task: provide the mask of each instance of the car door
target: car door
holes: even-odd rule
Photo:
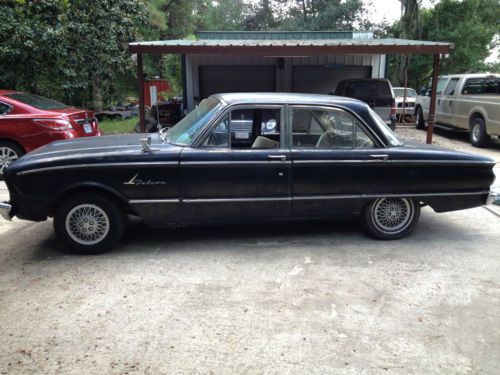
[[[360,211],[362,199],[366,194],[383,193],[387,182],[389,158],[374,134],[359,120],[352,114],[342,109],[329,107],[303,106],[291,106],[289,112],[291,128],[292,178],[292,191],[293,203],[292,212],[294,216],[337,216],[356,215]]]
[[[444,94],[444,90],[449,79],[449,77],[442,77],[438,79],[436,91],[436,97],[435,120],[436,122],[440,122],[442,117],[442,111],[441,106],[442,98]],[[428,119],[430,107],[431,95],[431,89],[429,88],[426,93],[426,99],[423,105],[425,118]],[[429,82],[429,87],[432,87],[432,82]]]
[[[459,82],[460,78],[451,78],[444,91],[444,93],[439,100],[439,106],[440,110],[439,122],[444,124],[454,126],[453,114],[454,110],[454,99],[456,92],[458,88],[457,86]]]
[[[195,147],[186,148],[182,151],[180,164],[182,185],[181,191],[184,220],[188,222],[240,219],[282,218],[290,216],[291,209],[290,178],[291,159],[289,150],[284,143],[283,106],[235,106],[227,110],[212,123]]]

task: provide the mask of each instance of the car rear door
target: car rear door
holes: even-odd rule
[[[264,218],[282,218],[290,216],[291,209],[290,178],[291,159],[289,149],[284,147],[283,118],[283,106],[242,106],[229,109],[213,123],[197,145],[192,148],[185,148],[181,155],[181,178],[182,182],[181,193],[184,220],[188,222],[210,221],[234,219],[254,220]],[[257,137],[267,138],[260,143],[256,142]],[[250,128],[245,127],[248,120]]]
[[[359,213],[366,195],[384,193],[387,182],[387,176],[390,163],[389,156],[380,145],[375,135],[360,121],[345,110],[331,107],[301,106],[291,106],[288,117],[291,124],[292,179],[293,215],[301,217],[306,216],[314,216],[343,217]]]

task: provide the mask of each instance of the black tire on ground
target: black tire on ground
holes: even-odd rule
[[[158,125],[157,120],[151,117],[146,117],[145,120],[145,132],[148,133],[152,133],[157,131],[158,127]],[[141,133],[140,124],[140,122],[138,122],[135,127],[134,131],[137,133]]]
[[[392,240],[399,239],[408,235],[413,230],[417,223],[420,215],[420,204],[410,199],[404,198],[379,198],[367,204],[364,209],[360,217],[362,227],[365,233],[377,239],[386,240]]]
[[[422,130],[425,129],[425,123],[422,110],[421,107],[417,107],[415,115],[415,119],[416,129]]]
[[[54,217],[54,229],[57,237],[66,244],[71,251],[85,255],[102,253],[111,250],[123,234],[125,225],[125,214],[114,201],[98,194],[92,193],[80,193],[70,197],[61,203],[57,208]]]
[[[472,118],[470,122],[470,132],[469,134],[470,138],[470,142],[473,146],[478,147],[484,147],[488,145],[490,141],[490,137],[487,133],[485,123],[482,117],[477,116]]]
[[[25,152],[19,145],[14,142],[6,140],[0,140],[0,180],[4,180],[3,175],[5,169],[13,162],[25,154]]]

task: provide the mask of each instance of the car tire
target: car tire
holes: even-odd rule
[[[363,230],[372,237],[383,240],[392,240],[399,239],[408,235],[413,230],[417,223],[420,215],[420,207],[419,203],[407,198],[380,198],[373,201],[366,205],[360,217]]]
[[[422,130],[425,129],[425,123],[422,109],[420,108],[422,107],[418,107],[415,114],[415,119],[416,129]]]
[[[123,234],[125,225],[125,214],[118,206],[115,202],[101,195],[92,193],[83,193],[72,196],[63,202],[56,210],[53,223],[56,235],[61,240],[74,252],[85,255],[102,253],[111,250]]]
[[[145,133],[152,133],[157,131],[158,127],[158,123],[156,119],[151,117],[146,117],[145,120]],[[140,122],[140,120],[136,125],[134,131],[137,133],[141,133]]]
[[[17,144],[11,141],[0,141],[0,180],[3,180],[3,174],[6,168],[13,162],[25,154],[25,151]]]
[[[490,141],[490,137],[487,133],[485,123],[482,117],[476,116],[470,122],[470,143],[474,146],[479,148],[484,147],[488,145]]]

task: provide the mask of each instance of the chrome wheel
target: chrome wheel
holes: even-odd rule
[[[69,211],[66,217],[65,224],[67,233],[72,240],[81,245],[93,245],[98,243],[106,237],[110,228],[108,216],[105,211],[96,205],[92,204],[80,204]]]
[[[1,147],[0,148],[0,175],[3,175],[6,168],[12,163],[19,158],[19,156],[16,152],[16,151],[9,147],[5,146]]]
[[[373,207],[372,212],[372,222],[379,231],[387,233],[394,234],[404,231],[411,223],[414,215],[414,206],[412,201],[404,198],[383,198],[378,200]]]
[[[480,123],[478,122],[477,122],[473,125],[472,132],[472,138],[474,142],[480,142],[480,141],[482,137],[482,128]]]

